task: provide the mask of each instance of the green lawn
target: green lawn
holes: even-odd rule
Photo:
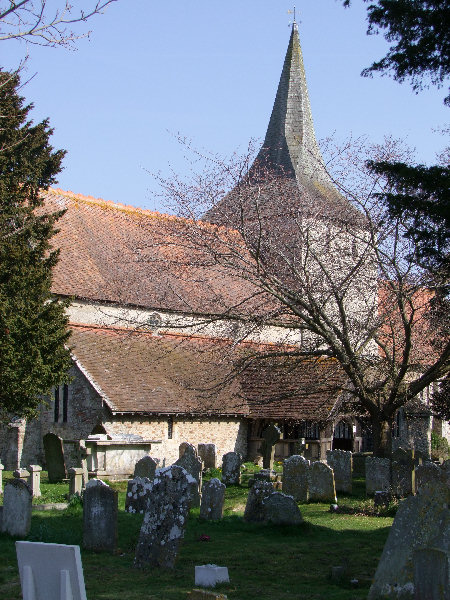
[[[194,587],[194,565],[213,563],[228,567],[231,583],[216,588],[232,600],[293,600],[354,600],[365,599],[393,517],[378,517],[353,514],[329,513],[329,505],[317,504],[299,505],[305,521],[300,526],[278,527],[270,525],[245,523],[242,517],[248,490],[245,476],[242,486],[227,488],[223,521],[213,523],[200,521],[198,509],[192,510],[175,569],[169,571],[154,569],[143,571],[133,568],[134,551],[142,517],[123,513],[126,482],[112,484],[119,492],[119,548],[115,554],[97,554],[82,550],[82,559],[88,600],[184,600],[188,591]],[[82,506],[74,504],[64,511],[33,511],[31,532],[27,540],[82,545]],[[19,600],[21,596],[13,538],[0,534],[0,599],[5,600]],[[363,480],[355,481],[354,495],[339,498],[339,502],[355,509],[359,506],[368,507],[363,495]],[[63,501],[68,485],[49,485],[43,473],[44,501]],[[341,583],[330,582],[329,575],[331,566],[344,565],[347,570],[346,580]],[[350,585],[350,579],[359,579],[357,587]],[[208,535],[211,541],[201,541],[201,535]]]

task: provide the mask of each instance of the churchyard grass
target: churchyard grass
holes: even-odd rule
[[[194,585],[194,565],[213,563],[228,567],[231,582],[216,587],[231,600],[271,600],[275,597],[281,600],[362,600],[366,596],[393,518],[330,513],[328,504],[316,503],[299,505],[305,522],[296,526],[275,526],[243,522],[242,517],[248,492],[247,481],[253,470],[251,466],[244,473],[242,485],[227,488],[223,521],[218,522],[200,521],[198,509],[192,510],[177,562],[174,570],[138,570],[133,567],[134,554],[142,516],[124,513],[126,482],[109,482],[119,491],[118,548],[114,554],[81,551],[88,600],[184,600]],[[34,511],[29,540],[82,545],[82,504],[73,503],[66,511]],[[0,599],[5,600],[19,600],[21,595],[14,544],[14,540],[4,534],[0,534]],[[355,507],[365,503],[363,481],[354,481],[354,493],[337,500]],[[67,491],[67,484],[44,484],[49,486],[46,496],[60,499]],[[347,569],[344,582],[330,581],[330,567],[341,565]],[[358,579],[357,588],[350,585],[350,579]]]

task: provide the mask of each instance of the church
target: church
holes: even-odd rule
[[[146,443],[152,456],[168,464],[177,459],[181,442],[215,444],[218,459],[231,450],[252,461],[257,456],[263,428],[269,423],[277,423],[282,435],[275,452],[278,461],[297,452],[301,443],[311,459],[325,459],[327,449],[370,450],[370,436],[364,417],[341,413],[346,378],[335,358],[320,356],[289,367],[281,357],[269,363],[254,361],[244,370],[235,367],[248,357],[265,351],[275,356],[279,347],[297,348],[306,343],[304,334],[274,309],[274,317],[246,330],[249,314],[254,318],[263,308],[250,283],[222,264],[200,259],[192,244],[185,242],[190,220],[50,188],[44,195],[48,210],[64,210],[53,245],[60,248],[60,259],[54,271],[53,294],[72,300],[69,309],[72,360],[71,381],[55,389],[35,421],[14,421],[1,433],[0,455],[7,469],[44,462],[42,437],[53,432],[62,438],[66,447],[95,435],[106,446]],[[324,166],[315,135],[297,26],[294,22],[265,141],[248,175],[261,192],[257,211],[249,206],[242,218],[245,199],[235,188],[203,215],[201,231],[254,231],[261,227],[273,232],[273,245],[289,237],[301,204],[304,227],[319,239],[327,238],[326,222],[335,219],[349,227],[357,227],[362,215],[337,191]],[[355,308],[377,302],[376,272],[369,264],[363,280],[353,282]],[[89,468],[98,475],[108,474],[101,450]],[[420,417],[420,435],[429,434],[431,421],[427,410]],[[273,191],[281,179],[289,194],[284,205]],[[412,440],[407,418],[401,423],[403,439]],[[353,245],[348,254],[359,253]]]

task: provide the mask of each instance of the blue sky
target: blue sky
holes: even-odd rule
[[[173,0],[169,3],[150,0],[120,0],[88,24],[92,34],[90,40],[79,40],[76,51],[42,48],[11,41],[1,43],[2,66],[13,69],[27,51],[29,58],[24,77],[34,76],[21,93],[35,105],[32,118],[39,120],[48,116],[55,131],[52,141],[54,146],[68,151],[58,185],[66,190],[142,207],[162,210],[159,198],[155,198],[156,183],[149,173],[169,171],[169,164],[180,174],[186,170],[183,153],[173,135],[178,132],[192,139],[195,146],[227,156],[237,149],[244,149],[251,138],[264,139],[288,42],[291,3],[284,0]],[[297,3],[299,29],[317,137],[321,139],[335,132],[337,139],[365,135],[375,142],[381,142],[386,133],[405,140],[417,150],[417,161],[431,163],[447,141],[441,135],[432,131],[448,122],[448,109],[443,106],[444,91],[432,88],[415,95],[407,83],[400,84],[387,77],[361,78],[360,70],[385,54],[387,45],[382,36],[366,36],[366,12],[361,0],[354,0],[352,9],[343,10],[340,0],[305,0]]]

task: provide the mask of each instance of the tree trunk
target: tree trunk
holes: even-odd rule
[[[384,419],[376,416],[372,416],[373,449],[374,456],[381,457],[389,457],[392,451],[392,421]]]

